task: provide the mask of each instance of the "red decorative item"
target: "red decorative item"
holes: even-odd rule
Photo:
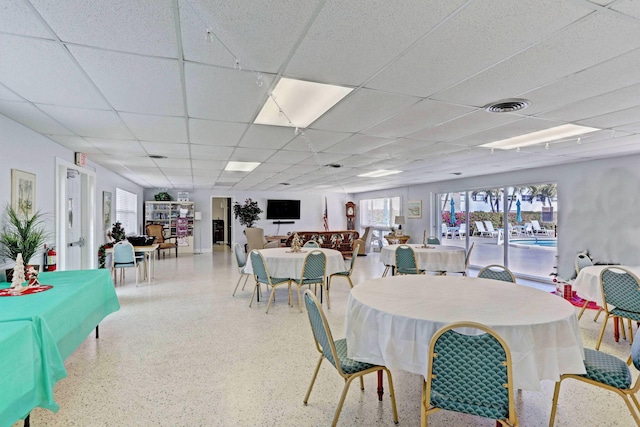
[[[569,300],[569,302],[572,298],[573,297],[572,288],[571,284],[567,283],[563,283],[563,295],[564,299]]]
[[[54,287],[50,285],[37,285],[39,286],[28,287],[24,287],[25,290],[21,292],[17,292],[10,288],[0,289],[0,297],[17,296],[21,296],[26,295],[43,292]]]

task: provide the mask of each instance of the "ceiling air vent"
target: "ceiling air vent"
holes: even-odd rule
[[[230,187],[235,185],[237,183],[235,182],[224,182],[220,181],[215,183],[215,186],[228,186]]]
[[[488,104],[483,107],[486,111],[493,113],[506,113],[515,112],[527,108],[530,104],[530,100],[515,98],[510,98],[512,99],[507,99]]]
[[[155,159],[166,159],[167,157],[168,156],[154,154],[150,154],[149,156],[148,154],[148,158]]]
[[[337,168],[341,168],[342,166],[341,164],[331,163],[324,166],[327,166],[325,167]]]

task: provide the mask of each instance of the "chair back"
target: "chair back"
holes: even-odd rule
[[[489,232],[494,232],[495,230],[491,221],[487,220],[484,221],[484,222],[486,230]]]
[[[640,370],[640,335],[637,330],[636,333],[634,337],[631,349],[631,360],[634,365],[636,369]]]
[[[429,236],[427,239],[427,244],[440,245],[440,241],[437,237],[433,236]]]
[[[468,269],[470,260],[470,257],[475,244],[475,242],[473,242],[469,248],[465,258],[465,271]]]
[[[489,265],[480,270],[477,277],[508,282],[516,283],[516,279],[513,273],[507,268],[501,265],[493,264],[494,265]]]
[[[488,232],[486,231],[484,224],[480,221],[475,221],[475,224],[477,232],[482,233]]]
[[[576,255],[575,262],[575,268],[576,274],[579,274],[580,270],[588,266],[592,266],[594,264],[593,263],[590,257],[585,253],[579,253]]]
[[[136,260],[133,246],[129,241],[124,240],[119,242],[114,245],[113,262],[113,268],[131,267],[136,266]]]
[[[246,257],[244,252],[242,248],[239,243],[235,243],[234,246],[235,260],[236,258],[237,265],[240,270],[246,265]]]
[[[414,250],[413,248],[407,245],[400,245],[396,248],[395,253],[396,267],[399,272],[406,272],[415,271],[417,272],[418,268]]]
[[[512,363],[510,351],[505,341],[495,332],[486,326],[472,322],[460,322],[444,326],[434,335],[430,342],[428,375],[426,381],[426,396],[433,407],[476,415],[498,420],[511,420],[510,425],[515,425],[516,416],[513,394]],[[471,332],[475,335],[469,335],[459,332],[460,328],[465,328],[465,332]],[[468,328],[475,329],[473,333]],[[477,335],[478,331],[485,333]]]
[[[323,281],[326,275],[326,256],[323,251],[318,250],[314,250],[307,254],[304,263],[301,278],[307,281],[309,280],[320,279],[321,283]]]
[[[250,251],[251,264],[254,276],[259,283],[271,284],[270,277],[267,268],[266,263],[261,253],[256,250]]]
[[[314,338],[315,343],[318,350],[337,369],[340,374],[344,376],[341,367],[330,328],[323,311],[315,295],[309,290],[304,291],[304,299]]]
[[[459,228],[458,233],[460,237],[461,237],[467,233],[466,223],[461,223],[459,226]]]
[[[267,242],[264,236],[264,230],[261,228],[246,228],[245,233],[247,240],[248,251],[250,252],[257,249],[263,249]]]
[[[600,278],[604,303],[604,307],[608,312],[607,305],[610,304],[619,309],[640,314],[640,280],[631,272],[623,268],[617,267],[607,267],[602,272]]]
[[[320,248],[320,246],[317,242],[313,240],[308,240],[310,241],[305,242],[303,246],[303,247]]]
[[[352,256],[350,263],[349,272],[349,276],[352,273],[355,265],[355,260],[356,260],[360,245],[361,244],[356,244],[353,251]]]
[[[534,230],[535,231],[541,231],[542,229],[542,228],[539,223],[538,220],[533,220],[532,218],[531,223]]]
[[[164,233],[164,229],[162,224],[148,224],[146,227],[146,232],[148,236],[154,237],[156,238],[155,242],[160,244],[165,242]]]

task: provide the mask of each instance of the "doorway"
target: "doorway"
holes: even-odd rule
[[[95,244],[96,183],[95,172],[72,164],[60,159],[56,159],[56,190],[55,201],[56,223],[55,228],[56,240],[55,244],[58,256],[58,270],[90,269],[96,268],[96,260],[94,248]]]
[[[231,216],[231,198],[225,197],[212,197],[211,213],[212,211],[212,234],[211,239],[213,247],[217,245],[224,245],[231,246],[232,227]]]

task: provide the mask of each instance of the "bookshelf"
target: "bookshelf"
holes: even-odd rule
[[[194,239],[193,235],[194,219],[194,202],[161,201],[145,201],[145,231],[148,224],[162,224],[164,229],[164,234],[166,238],[177,236],[178,246],[179,244],[178,253],[193,253],[194,249]]]

